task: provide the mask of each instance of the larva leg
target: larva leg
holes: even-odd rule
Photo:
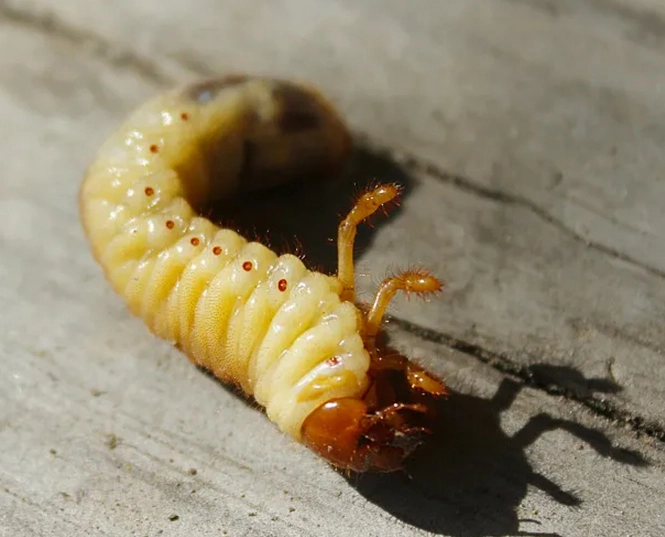
[[[354,264],[354,244],[358,225],[367,219],[380,208],[396,198],[399,194],[399,186],[390,184],[385,184],[367,192],[361,196],[343,221],[339,224],[338,235],[338,272],[337,276],[343,286],[343,291],[341,295],[342,300],[354,301],[355,297]]]
[[[381,284],[377,292],[372,306],[367,315],[364,334],[365,339],[374,338],[378,332],[386,310],[388,305],[397,292],[401,290],[407,293],[413,293],[424,294],[435,293],[441,290],[443,284],[426,270],[408,270],[387,278]]]

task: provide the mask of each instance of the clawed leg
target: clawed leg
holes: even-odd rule
[[[391,184],[385,184],[367,192],[361,196],[344,220],[340,223],[338,231],[338,278],[343,285],[342,300],[355,301],[354,244],[358,225],[375,213],[379,208],[394,200],[399,194],[398,186]],[[421,294],[438,292],[442,287],[441,282],[425,270],[406,270],[396,275],[386,278],[379,287],[373,304],[367,316],[364,336],[371,339],[376,336],[388,305],[398,291]]]
[[[385,184],[367,192],[360,197],[345,219],[340,224],[338,230],[338,279],[342,282],[344,289],[341,295],[342,300],[355,301],[354,261],[353,256],[354,244],[358,225],[367,219],[381,207],[395,199],[399,194],[399,186],[390,184]]]
[[[397,292],[400,290],[407,293],[428,294],[440,291],[442,287],[442,283],[427,271],[423,269],[418,270],[406,270],[394,276],[386,278],[380,285],[371,308],[367,315],[364,336],[366,339],[375,337],[380,327],[388,305]]]

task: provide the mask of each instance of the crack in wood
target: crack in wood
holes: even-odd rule
[[[388,316],[387,320],[407,332],[425,341],[431,342],[471,356],[495,369],[505,375],[510,375],[521,381],[527,386],[549,394],[558,396],[580,403],[597,415],[605,418],[616,424],[622,424],[634,432],[665,443],[665,428],[657,423],[619,408],[605,398],[585,397],[557,383],[555,379],[548,378],[546,382],[541,378],[536,378],[529,366],[520,364],[513,361],[504,354],[484,348],[479,345],[458,338],[440,331],[424,327],[395,316]]]
[[[482,198],[506,204],[525,208],[542,220],[548,223],[576,241],[580,242],[590,249],[597,251],[638,268],[658,278],[665,279],[665,270],[650,265],[625,253],[610,247],[600,242],[585,238],[531,200],[525,197],[499,190],[488,188],[466,177],[444,171],[434,164],[423,160],[418,157],[376,144],[366,133],[356,133],[361,145],[375,153],[381,153],[391,160],[404,166],[409,170],[427,174],[439,182],[452,185],[459,189]]]

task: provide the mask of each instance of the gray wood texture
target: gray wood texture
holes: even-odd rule
[[[0,531],[2,537],[102,535],[357,536],[476,535],[665,536],[665,7],[657,0],[285,0],[95,1],[1,0],[0,11],[0,109],[2,113],[0,179]],[[366,299],[388,270],[414,264],[427,266],[446,280],[445,293],[431,302],[395,300],[392,342],[445,378],[453,391],[440,430],[402,475],[344,477],[278,432],[262,413],[192,366],[178,351],[155,339],[112,292],[91,257],[79,224],[76,197],[82,175],[96,148],[126,114],[150,95],[176,84],[232,70],[315,82],[340,107],[356,134],[358,150],[345,181],[287,192],[277,209],[263,199],[234,215],[242,225],[279,242],[296,233],[313,264],[334,267],[334,249],[328,242],[358,183],[393,179],[406,187],[402,207],[361,235],[359,283]]]

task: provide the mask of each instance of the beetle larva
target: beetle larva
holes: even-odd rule
[[[221,228],[196,212],[199,207],[241,192],[301,178],[329,176],[337,172],[350,151],[351,137],[333,106],[313,88],[278,80],[240,76],[229,76],[169,91],[145,103],[103,145],[84,178],[79,197],[82,222],[94,255],[116,292],[125,298],[131,312],[141,316],[154,334],[179,346],[192,362],[211,371],[218,379],[238,385],[266,409],[267,415],[282,430],[341,468],[358,471],[395,471],[422,440],[435,399],[447,392],[442,382],[402,356],[376,344],[386,306],[397,291],[432,293],[442,288],[440,282],[424,270],[405,271],[383,281],[370,308],[363,308],[355,304],[353,250],[357,226],[400,193],[394,185],[382,185],[362,195],[338,229],[339,270],[335,277],[308,270],[297,256],[278,255],[258,242],[250,242],[231,230]]]

